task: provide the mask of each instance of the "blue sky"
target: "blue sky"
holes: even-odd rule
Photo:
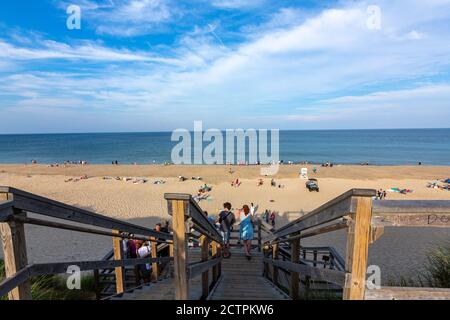
[[[3,0],[0,15],[0,133],[104,132],[123,131],[162,131],[183,128],[192,129],[194,120],[203,120],[205,128],[245,128],[324,129],[450,127],[450,0],[347,1],[243,0],[65,0]],[[71,4],[81,7],[81,30],[70,30],[66,27],[67,9]],[[379,29],[373,27],[373,4],[380,10]]]

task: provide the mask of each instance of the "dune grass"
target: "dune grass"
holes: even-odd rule
[[[56,275],[50,276],[42,276],[31,278],[31,288],[33,300],[88,300],[95,299],[95,294],[94,277],[90,275],[83,276],[81,280],[81,290],[69,290],[66,285],[66,278]],[[0,259],[0,282],[4,280],[5,274],[4,261]],[[7,296],[2,296],[0,300],[7,300]]]
[[[448,288],[450,288],[450,241],[428,252],[425,264],[422,271],[418,271],[418,275],[415,277],[402,277],[398,280],[390,280],[388,283],[389,286],[414,287]]]

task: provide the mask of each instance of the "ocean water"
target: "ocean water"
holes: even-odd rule
[[[427,165],[450,165],[450,129],[392,129],[388,130],[328,130],[306,131],[280,131],[280,159],[286,162],[291,161],[297,162],[306,161],[314,163],[332,162],[338,164],[355,164],[365,162],[377,165],[393,165],[416,164],[420,161]],[[122,164],[135,163],[142,164],[170,162],[172,149],[178,142],[171,142],[171,132],[156,132],[154,133],[102,133],[68,134],[0,135],[0,163],[29,163],[33,158],[40,163],[61,163],[67,160],[74,161],[84,160],[94,164],[110,164],[115,160]]]

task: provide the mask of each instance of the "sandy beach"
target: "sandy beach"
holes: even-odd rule
[[[212,214],[216,214],[224,201],[230,201],[235,208],[254,202],[258,207],[258,213],[267,209],[279,212],[278,227],[317,207],[351,188],[389,189],[395,187],[414,190],[407,195],[387,192],[387,199],[407,199],[450,200],[450,191],[426,188],[427,182],[450,177],[450,167],[406,166],[336,166],[332,168],[317,167],[318,173],[312,174],[313,166],[307,166],[311,177],[319,179],[320,193],[310,193],[305,187],[305,181],[298,178],[302,165],[283,165],[274,179],[282,188],[270,186],[271,177],[260,176],[260,167],[254,166],[123,166],[101,165],[50,167],[43,165],[0,165],[0,185],[11,186],[106,215],[151,227],[163,219],[169,219],[164,193],[171,192],[196,194],[199,187],[206,183],[213,188],[208,199],[200,202],[202,208]],[[383,275],[383,281],[400,276],[414,276],[423,264],[426,252],[436,246],[450,240],[450,230],[431,228],[387,228],[383,237],[370,248],[370,263],[380,265]],[[33,226],[27,226],[27,242],[30,262],[50,262],[100,258],[111,248],[111,238],[50,230]],[[345,243],[342,231],[303,241],[304,245],[334,245],[342,254]],[[238,178],[242,183],[240,187],[232,187],[230,182]],[[256,186],[260,177],[264,181],[264,186]],[[178,176],[187,177],[188,181],[180,182]],[[203,181],[193,181],[190,177],[201,177]],[[152,184],[157,180],[164,180],[165,184]],[[124,181],[123,177],[130,177],[131,181]],[[148,181],[143,184],[140,178],[144,178]],[[132,183],[137,177],[140,183]],[[88,179],[78,179],[86,175]],[[123,178],[116,181],[115,177]]]

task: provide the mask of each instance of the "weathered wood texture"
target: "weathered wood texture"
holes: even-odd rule
[[[311,278],[312,280],[317,281],[333,283],[344,287],[345,279],[345,272],[334,270],[322,268],[318,268],[309,266],[302,264],[297,263],[293,263],[289,261],[277,260],[270,260],[264,260],[274,267],[277,267],[290,272],[295,272],[299,274],[303,278],[307,276]]]
[[[125,286],[124,268],[121,266],[115,268],[116,288],[117,295],[118,294],[120,294],[124,292]],[[114,237],[113,240],[114,260],[122,260],[123,258],[123,254],[122,239],[119,237]],[[112,230],[114,234],[120,234],[120,231],[116,230]]]
[[[201,261],[204,262],[208,262],[209,258],[209,243],[210,245],[209,239],[205,236],[204,235],[201,239]],[[202,297],[206,299],[209,295],[209,272],[210,268],[207,268],[202,274]]]
[[[355,203],[351,200],[355,197],[372,197],[376,195],[376,191],[368,189],[352,189],[345,193],[321,206],[296,220],[273,232],[273,234],[264,239],[265,242],[269,241],[308,229],[309,228],[335,220],[355,211]]]
[[[300,279],[299,272],[294,270],[295,271],[291,271],[291,282],[290,295],[293,300],[297,300],[299,297],[299,287]],[[294,240],[291,244],[291,263],[294,264],[298,264],[300,259],[300,240],[298,239]]]
[[[233,249],[232,254],[230,259],[224,259],[222,264],[223,266],[223,275],[218,286],[211,296],[211,300],[284,300],[290,298],[277,289],[261,276],[261,267],[263,258],[262,254],[254,251],[252,260],[248,261],[241,249]]]
[[[27,250],[26,245],[25,232],[23,224],[12,221],[13,222],[8,222],[0,223],[0,231],[4,256],[6,278],[12,277],[22,269],[26,267],[28,263],[27,258]],[[29,280],[25,280],[8,293],[9,300],[31,300],[31,285]],[[18,212],[15,214],[23,214]]]
[[[66,220],[80,223],[103,228],[110,230],[122,230],[120,231],[141,235],[152,236],[164,239],[170,239],[172,238],[170,234],[157,232],[151,229],[129,223],[116,219],[108,217],[69,205],[50,199],[46,198],[13,188],[0,186],[0,194],[10,194],[14,195],[14,207],[21,210],[49,216],[54,218]]]
[[[352,219],[348,230],[347,239],[346,266],[346,281],[344,289],[344,300],[360,300],[364,299],[364,295],[366,274],[368,253],[368,248],[370,240],[370,226],[372,215],[372,199],[367,197],[358,197],[356,213],[352,215]]]
[[[171,203],[173,226],[174,256],[174,268],[175,300],[187,300],[189,297],[189,284],[187,272],[188,260],[187,262],[188,256],[187,254],[188,250],[188,242],[186,236],[186,223],[185,206],[186,204],[184,200],[169,200]]]

